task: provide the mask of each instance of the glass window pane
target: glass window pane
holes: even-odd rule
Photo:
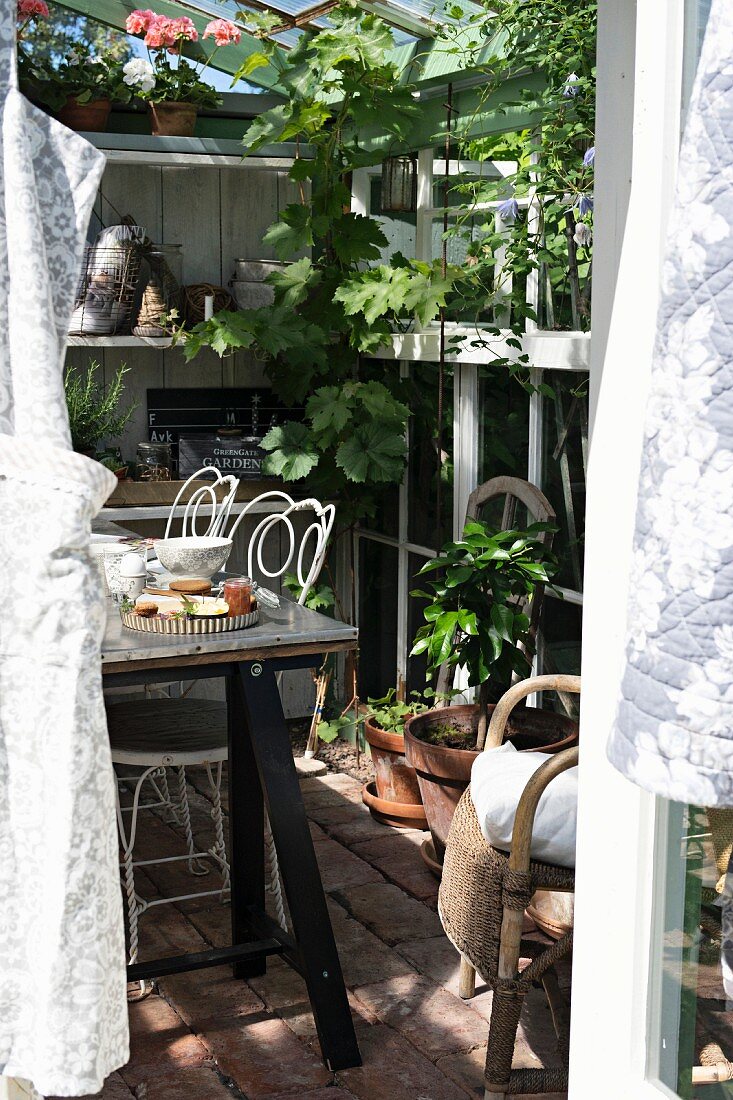
[[[585,487],[587,440],[587,381],[585,375],[556,371],[547,373],[544,380],[552,389],[554,395],[543,397],[543,491],[556,511],[558,531],[554,539],[553,548],[560,559],[561,567],[555,583],[576,591],[582,591],[585,523]]]
[[[661,934],[655,941],[652,965],[652,996],[656,1004],[657,1033],[651,1053],[651,1073],[683,1100],[720,1100],[733,1094],[731,1084],[703,1084],[699,1067],[708,1060],[727,1060],[733,1056],[733,1004],[729,999],[733,989],[725,990],[721,963],[721,895],[733,833],[730,811],[670,803],[666,844],[665,893]]]
[[[421,692],[426,688],[426,676],[427,658],[425,654],[415,657],[409,656],[407,662],[407,692]],[[410,597],[408,607],[408,654],[418,630],[424,623],[423,610],[428,601],[418,597]],[[417,573],[428,559],[412,554],[408,558],[409,580],[409,589],[424,588],[424,578],[418,578]]]
[[[412,413],[410,424],[410,447],[408,483],[408,540],[414,544],[437,550],[452,533],[453,483],[453,375],[450,366],[445,369],[443,385],[442,404],[443,409],[440,472],[440,522],[438,522],[438,442],[439,366],[433,363],[417,363],[411,367],[408,403]]]
[[[482,483],[498,476],[507,475],[526,479],[528,463],[529,419],[529,395],[517,380],[513,379],[505,367],[487,367],[482,368],[479,384],[479,471],[478,482]],[[485,509],[482,518],[493,526],[498,527],[502,520],[503,501],[499,500]]]
[[[382,179],[380,175],[370,177],[370,213],[375,217],[387,239],[387,245],[381,249],[380,260],[375,262],[389,263],[391,256],[396,252],[400,252],[407,258],[415,257],[416,243],[416,214],[407,212],[392,212],[388,214],[381,214]]]
[[[359,625],[360,635],[359,694],[362,699],[382,697],[390,687],[395,685],[397,654],[397,579],[398,555],[396,549],[361,537],[358,542],[359,566]]]

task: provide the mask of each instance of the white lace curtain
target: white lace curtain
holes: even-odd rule
[[[0,0],[0,111],[2,146],[0,165],[0,588],[4,601],[0,617],[0,1074],[29,1080],[45,1095],[73,1096],[99,1091],[105,1077],[128,1059],[124,940],[118,872],[113,777],[101,690],[100,648],[104,622],[103,600],[88,551],[90,523],[115,482],[108,470],[71,450],[62,381],[63,355],[86,229],[105,159],[86,142],[31,106],[17,91],[15,73],[15,0]]]

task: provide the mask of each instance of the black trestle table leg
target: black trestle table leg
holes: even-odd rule
[[[231,883],[232,942],[238,944],[258,939],[257,934],[250,929],[247,913],[249,907],[262,911],[265,907],[264,810],[262,789],[250,739],[246,732],[247,724],[241,680],[237,675],[226,679],[228,719],[228,763]],[[233,964],[234,977],[242,980],[266,973],[266,958],[240,961]]]
[[[244,722],[240,733],[230,725],[230,752],[234,748],[234,770],[230,763],[230,793],[233,820],[235,804],[240,806],[232,833],[233,873],[238,877],[238,854],[251,855],[254,844],[239,831],[254,825],[252,809],[241,804],[253,797],[253,780],[242,772],[254,757],[275,843],[296,946],[296,957],[292,959],[306,982],[324,1061],[332,1072],[362,1064],[356,1039],[341,968],[303,802],[274,670],[265,661],[239,664],[240,697],[232,691],[232,698],[243,704]],[[233,903],[253,894],[254,884],[252,869],[248,869],[235,895],[233,880]],[[262,852],[261,800],[257,812],[257,847]],[[237,720],[239,706],[230,707],[230,722]],[[290,952],[286,949],[282,954],[287,960]]]

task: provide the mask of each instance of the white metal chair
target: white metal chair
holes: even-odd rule
[[[123,881],[127,899],[130,963],[137,959],[139,917],[153,906],[226,892],[229,882],[221,800],[222,767],[228,753],[226,704],[184,697],[130,702],[107,706],[108,724],[113,763],[143,769],[134,779],[132,806],[122,807],[118,796],[118,822],[122,852]],[[335,505],[323,505],[313,498],[297,501],[284,492],[275,489],[250,501],[230,529],[231,538],[245,516],[264,506],[280,509],[267,514],[255,526],[247,550],[248,576],[259,574],[271,580],[283,575],[293,563],[301,588],[298,603],[303,605],[322,567],[335,516]],[[135,885],[135,868],[186,860],[192,874],[209,873],[204,861],[213,861],[221,873],[222,883],[217,889],[148,900],[139,895]],[[139,810],[167,807],[185,829],[187,850],[184,855],[135,861],[133,852],[136,840]],[[237,490],[237,480],[214,472],[214,483],[195,490],[184,511],[182,527],[195,535],[199,510],[205,499],[213,511],[206,534],[224,533]],[[211,791],[215,841],[209,851],[196,851],[186,786],[185,767],[191,765],[205,766]],[[271,887],[280,924],[285,926],[286,920],[274,843],[266,821],[266,839]],[[287,533],[286,554],[280,554],[276,569],[265,564],[265,544],[283,529]],[[310,511],[314,517],[299,540],[291,516]],[[166,768],[177,768],[178,800],[175,805],[168,792]],[[186,486],[212,470],[208,468],[190,477],[176,498],[166,528],[166,537]],[[153,783],[157,802],[141,803],[141,791],[147,780]],[[223,501],[216,502],[215,486],[226,482],[228,489]]]

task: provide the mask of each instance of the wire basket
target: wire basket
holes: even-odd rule
[[[70,334],[89,335],[94,336],[129,333],[130,318],[135,300],[141,269],[141,252],[139,243],[134,240],[124,240],[112,245],[102,246],[96,244],[85,248],[84,263],[69,330]]]

